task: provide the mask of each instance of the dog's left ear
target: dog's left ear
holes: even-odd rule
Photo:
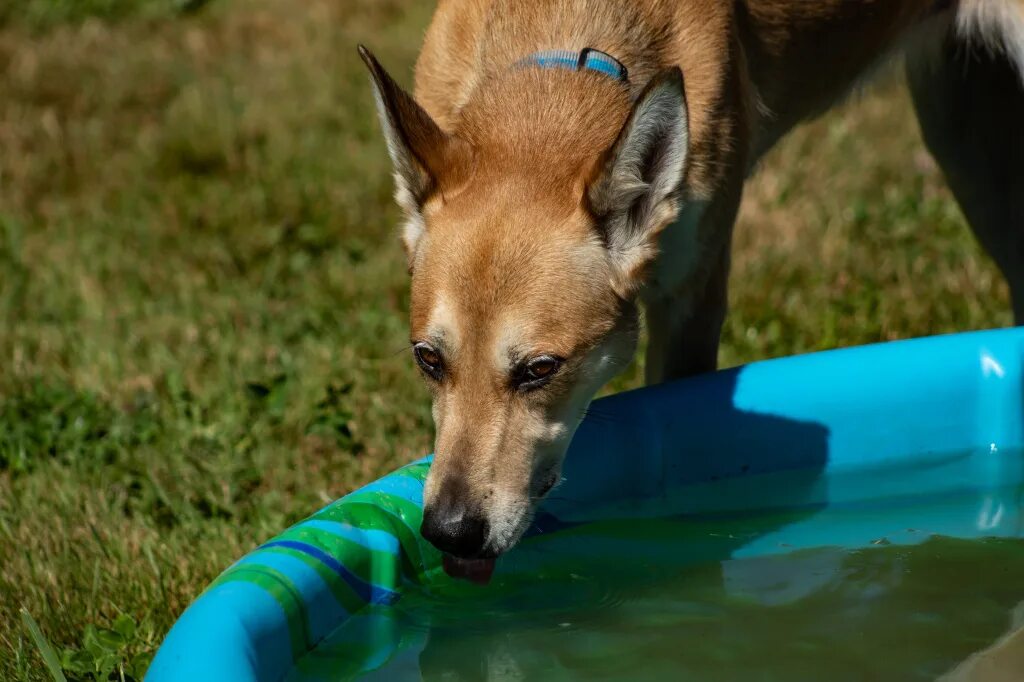
[[[607,153],[596,178],[588,186],[587,199],[609,250],[615,272],[614,286],[621,297],[630,297],[639,289],[644,268],[657,253],[657,235],[677,216],[679,195],[689,147],[689,127],[681,69],[675,67],[662,72],[651,81],[640,96],[614,144]]]
[[[375,92],[378,113],[394,168],[396,187],[396,200],[406,214],[407,219],[402,235],[411,270],[419,242],[425,229],[421,211],[426,201],[437,194],[456,188],[464,182],[470,170],[472,159],[471,146],[461,139],[442,130],[424,109],[404,90],[391,77],[369,50],[360,45],[358,51],[370,72]]]

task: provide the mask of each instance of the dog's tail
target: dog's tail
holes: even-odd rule
[[[953,30],[958,39],[971,46],[978,46],[1001,53],[1016,66],[1018,72],[1024,81],[1024,0],[960,0],[956,3]]]

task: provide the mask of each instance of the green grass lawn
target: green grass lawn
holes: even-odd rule
[[[387,161],[355,43],[364,40],[406,84],[432,4],[407,0],[223,0],[207,3],[172,0],[27,0],[0,5],[0,679],[48,679],[48,673],[19,611],[27,608],[74,678],[95,679],[89,671],[119,665],[136,678],[173,620],[219,571],[255,544],[364,482],[429,451],[432,437],[428,400],[406,351],[407,284]],[[798,132],[770,157],[749,188],[738,231],[731,302],[722,355],[724,364],[875,341],[1010,324],[1006,289],[994,267],[975,244],[921,143],[898,77],[889,76],[881,86]],[[612,388],[637,386],[643,369],[636,362]]]

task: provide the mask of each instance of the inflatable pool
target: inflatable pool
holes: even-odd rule
[[[378,673],[381,679],[419,678],[428,631],[401,625],[403,616],[433,609],[432,601],[470,596],[481,613],[493,606],[496,593],[520,610],[538,606],[527,586],[562,580],[571,587],[542,599],[602,599],[580,575],[597,561],[611,581],[628,581],[633,573],[680,572],[686,565],[711,558],[741,563],[828,547],[869,548],[880,544],[913,547],[936,535],[951,538],[1021,537],[1024,428],[1024,328],[895,342],[761,362],[685,381],[620,394],[598,401],[572,443],[561,485],[546,500],[525,540],[499,561],[492,587],[483,588],[446,577],[439,553],[419,536],[422,485],[430,458],[415,462],[333,503],[231,565],[183,614],[159,649],[146,678],[154,682],[203,679],[228,680],[341,679]],[[682,519],[690,530],[713,523],[736,531],[692,532],[679,542],[645,541],[660,519]],[[448,615],[448,627],[462,627],[458,618]]]

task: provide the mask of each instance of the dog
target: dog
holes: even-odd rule
[[[1018,324],[1024,315],[1024,0],[440,0],[415,69],[415,95],[406,93],[362,45],[395,178],[397,201],[405,215],[401,233],[411,275],[411,351],[432,393],[436,456],[425,485],[422,535],[443,552],[448,573],[486,582],[498,556],[520,540],[540,502],[558,482],[566,448],[596,391],[631,361],[637,344],[639,307],[644,305],[649,333],[645,380],[655,383],[714,370],[726,307],[731,235],[745,180],[763,155],[794,126],[827,110],[890,58],[902,57],[923,136],[976,235],[1007,277]]]

